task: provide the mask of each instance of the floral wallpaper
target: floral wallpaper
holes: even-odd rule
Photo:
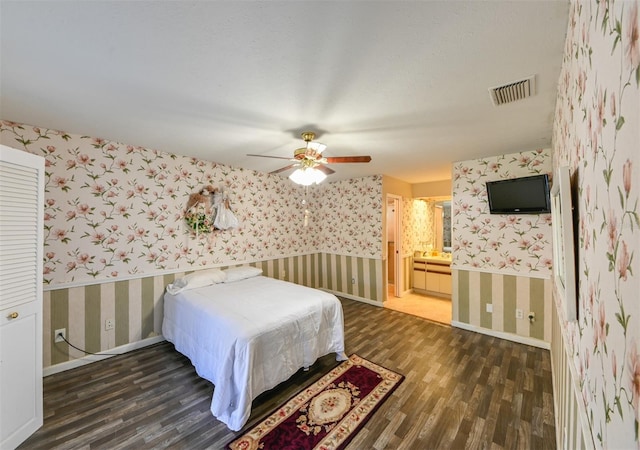
[[[534,274],[542,276],[550,276],[552,263],[552,249],[551,214],[497,215],[489,213],[485,182],[490,181],[550,173],[552,166],[550,149],[537,150],[455,163],[453,168],[452,235],[453,266],[483,269],[488,271],[518,274]]]
[[[402,246],[403,254],[408,255],[413,255],[414,251],[418,250],[425,251],[428,245],[433,245],[435,237],[433,231],[433,227],[435,208],[435,202],[419,199],[415,199],[403,198],[403,205],[402,209],[403,213],[402,224]]]
[[[179,269],[257,261],[318,251],[339,251],[343,254],[381,256],[381,179],[374,177],[330,183],[306,189],[282,177],[236,168],[93,137],[77,135],[2,120],[0,124],[0,143],[44,156],[46,160],[44,282],[49,285],[100,280]],[[235,229],[196,234],[185,224],[184,211],[189,196],[207,185],[223,190],[240,225]],[[303,227],[305,207],[309,211],[307,227]]]
[[[382,197],[382,176],[356,178],[321,184],[316,187],[314,193],[315,202],[318,210],[315,214],[317,226],[317,235],[312,241],[313,247],[322,252],[338,254],[350,254],[368,258],[381,256],[383,239],[382,230],[382,216],[384,212]]]
[[[553,141],[554,166],[569,165],[577,196],[574,205],[578,218],[577,236],[578,320],[570,323],[564,318],[562,304],[558,309],[573,357],[591,434],[597,448],[639,448],[640,390],[640,254],[640,223],[638,211],[640,192],[640,178],[638,167],[640,152],[640,10],[638,1],[573,1],[570,8],[570,16],[556,106]]]

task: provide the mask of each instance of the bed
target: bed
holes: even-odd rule
[[[263,276],[258,268],[242,267],[226,271],[213,277],[214,281],[183,282],[179,280],[168,286],[164,298],[163,336],[181,353],[190,359],[199,376],[214,383],[214,391],[210,410],[213,415],[234,431],[240,430],[250,417],[252,399],[292,376],[298,369],[310,366],[320,357],[335,351],[337,360],[345,360],[344,345],[343,314],[341,304],[335,296],[326,292]],[[203,271],[199,278],[206,278],[203,272],[217,274],[216,271]]]

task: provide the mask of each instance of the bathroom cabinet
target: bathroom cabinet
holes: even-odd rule
[[[450,265],[450,259],[438,257],[432,258],[414,258],[413,265],[413,286],[414,292],[432,294],[450,297],[452,290],[451,270]]]

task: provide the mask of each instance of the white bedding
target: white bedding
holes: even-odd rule
[[[319,357],[335,351],[337,360],[347,359],[344,350],[343,312],[339,300],[330,293],[262,276],[258,276],[235,282],[217,284],[180,292],[175,295],[165,293],[162,331],[165,338],[174,344],[177,350],[189,358],[195,367],[198,374],[215,385],[211,407],[212,414],[234,431],[240,430],[249,418],[252,400],[261,393],[274,387],[294,374],[299,368],[311,366]]]

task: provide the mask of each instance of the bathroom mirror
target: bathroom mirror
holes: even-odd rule
[[[435,201],[434,222],[434,237],[435,243],[434,248],[440,252],[449,253],[451,252],[451,200]]]

